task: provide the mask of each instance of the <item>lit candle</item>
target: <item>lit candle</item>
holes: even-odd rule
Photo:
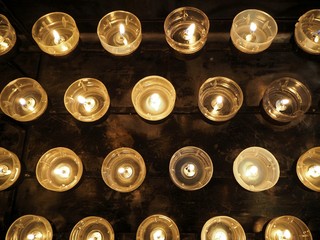
[[[156,228],[151,232],[150,237],[151,240],[166,240],[166,232],[161,228],[158,227]]]
[[[12,171],[9,169],[7,165],[1,164],[0,167],[0,177],[2,177],[10,175]]]
[[[275,240],[288,240],[292,239],[291,236],[292,236],[290,231],[287,229],[283,230],[284,231],[280,230],[277,230],[275,234],[275,236],[278,238]]]
[[[211,240],[228,240],[227,232],[223,229],[222,228],[218,228],[212,231]]]
[[[313,36],[313,40],[315,43],[319,43],[320,37],[319,38],[320,34],[320,30],[318,30],[312,34]]]
[[[157,93],[152,93],[147,99],[146,107],[150,114],[156,114],[163,111],[165,107],[164,105],[165,105],[161,96]]]
[[[247,40],[245,41],[254,42],[256,39],[255,32],[257,29],[257,25],[253,22],[251,22],[249,27],[250,31],[250,34],[247,34],[245,38]]]
[[[43,235],[42,233],[38,231],[35,231],[27,235],[27,240],[39,240],[43,239]]]
[[[182,38],[188,42],[190,44],[194,43],[195,41],[196,43],[196,38],[194,34],[195,32],[196,27],[194,23],[192,23],[188,28],[183,31],[182,32]]]
[[[95,109],[96,103],[95,99],[91,97],[88,97],[86,98],[81,95],[80,94],[77,98],[78,102],[82,105],[85,111],[89,113],[93,111]]]
[[[214,113],[221,110],[223,107],[223,98],[222,96],[218,96],[212,101],[211,105],[213,109],[212,110],[213,114]]]
[[[89,233],[86,239],[89,240],[103,240],[104,238],[100,232],[98,231],[93,230],[93,231]]]
[[[191,178],[195,176],[197,172],[197,169],[196,165],[191,163],[187,163],[183,168],[183,173],[186,177]]]
[[[19,102],[21,105],[23,110],[27,112],[33,112],[35,109],[36,104],[36,100],[34,98],[30,97],[26,98],[21,98],[20,97]]]
[[[132,167],[128,165],[123,165],[125,166],[120,166],[117,171],[122,180],[128,180],[133,176],[134,172],[133,168]]]
[[[9,45],[5,40],[3,36],[0,36],[0,51],[2,52],[6,51],[9,47]]]
[[[119,38],[120,42],[124,45],[127,45],[128,43],[128,42],[125,36],[125,26],[122,24],[120,24],[119,26],[120,40]]]
[[[57,165],[57,166],[53,171],[56,177],[59,178],[63,180],[68,180],[66,179],[70,178],[72,170],[71,169],[70,165],[61,163],[62,164]]]
[[[290,102],[290,100],[285,98],[284,99],[278,100],[276,102],[276,110],[280,112],[287,110],[288,106]]]
[[[245,174],[244,172],[245,177],[251,180],[253,180],[257,179],[259,175],[259,171],[258,167],[254,165],[252,165],[248,166],[245,170]]]
[[[313,178],[319,178],[320,176],[320,166],[318,165],[312,165],[314,166],[310,166],[307,172],[307,175]]]

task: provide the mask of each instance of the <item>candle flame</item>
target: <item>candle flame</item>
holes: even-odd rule
[[[166,238],[165,239],[165,235],[163,231],[164,230],[158,229],[156,230],[155,230],[152,237],[153,237],[153,240],[165,240]]]
[[[35,99],[31,98],[25,99],[26,98],[21,98],[20,97],[19,102],[24,109],[30,111],[34,111],[35,109]]]
[[[56,30],[54,30],[52,31],[54,38],[54,42],[55,44],[59,44],[61,39],[60,35],[59,34]]]
[[[283,230],[285,231],[278,230],[276,231],[276,235],[278,240],[287,240],[291,239],[291,232],[287,229]]]
[[[193,22],[185,31],[185,40],[189,40],[189,41],[193,39],[194,37],[195,29],[195,25]]]
[[[158,93],[154,93],[150,96],[149,101],[149,103],[150,107],[156,111],[159,111],[160,107],[162,103],[162,100],[159,94]]]
[[[257,177],[258,175],[258,171],[259,173],[258,167],[254,165],[253,165],[249,167],[248,167],[245,172],[245,176],[248,177]]]
[[[308,175],[314,178],[316,178],[320,177],[320,167],[319,165],[315,165],[313,166],[312,166],[309,168],[307,174],[308,172]]]
[[[71,173],[71,171],[69,167],[67,166],[61,166],[54,169],[54,174],[55,174],[62,178],[66,179],[70,177]]]
[[[251,22],[250,25],[250,30],[251,32],[255,32],[257,28],[257,25],[253,22]]]
[[[218,96],[213,100],[211,104],[212,104],[213,110],[214,112],[220,110],[223,106],[223,97],[219,95],[220,96]]]
[[[119,32],[124,45],[127,45],[128,43],[128,42],[125,36],[124,37],[125,33],[125,28],[124,24],[121,23],[119,26]]]
[[[91,112],[95,107],[96,103],[94,99],[90,97],[86,98],[81,95],[78,95],[77,99],[80,104],[82,104],[86,112]]]

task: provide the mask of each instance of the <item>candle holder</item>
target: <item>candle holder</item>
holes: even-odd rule
[[[213,174],[213,165],[210,156],[205,152],[201,149],[196,147],[191,146],[187,146],[180,149],[174,153],[170,161],[169,168],[170,176],[175,185],[184,190],[192,191],[197,190],[204,187],[211,179]]]
[[[113,229],[111,225],[108,221],[103,218],[94,216],[92,216],[84,218],[77,223],[73,228],[70,235],[69,240],[97,240],[99,239],[114,240],[114,233]]]
[[[33,38],[38,45],[41,50],[48,54],[55,56],[63,56],[68,54],[73,51],[76,47],[79,41],[79,32],[76,23],[73,18],[69,15],[65,13],[61,12],[53,12],[45,15],[39,18],[34,24],[32,30],[32,34]]]
[[[233,171],[236,181],[245,189],[253,192],[257,192],[266,190],[272,188],[277,182],[279,178],[280,172],[279,165],[277,159],[267,150],[263,148],[259,147],[249,147],[244,150],[238,155],[233,164]]]
[[[71,150],[67,148],[62,147],[58,147],[49,150],[44,154],[42,156],[38,162],[36,168],[36,176],[39,183],[45,188],[52,191],[61,192],[66,191],[70,189],[76,185],[79,181],[82,175],[83,171],[83,166],[80,158]]]
[[[266,13],[262,11],[255,9],[248,9],[239,13],[234,17],[232,25],[230,32],[231,39],[235,47],[239,50],[245,53],[253,54],[261,52],[267,49],[271,44],[273,40],[277,34],[278,29],[277,24],[273,17]]]
[[[154,121],[160,120],[168,116],[172,111],[174,107],[176,97],[176,93],[174,88],[172,84],[166,79],[162,77],[158,76],[149,76],[144,78],[137,82],[132,91],[131,97],[135,109],[138,114],[143,118],[147,120]]]
[[[280,122],[289,122],[296,119],[300,117],[310,108],[312,100],[310,92],[308,88],[300,82],[295,79],[286,77],[273,81],[267,88],[264,94],[262,102],[263,107],[266,113],[273,119]]]
[[[110,100],[108,92],[104,84],[98,80],[93,78],[83,78],[76,81],[69,86],[65,93],[64,98],[64,103],[66,108],[71,115],[80,121],[86,122],[90,122],[95,121],[101,118],[106,113],[109,108],[110,104]]]
[[[305,186],[314,191],[320,192],[320,147],[315,147],[308,150],[308,151],[301,155],[297,162],[296,169],[297,174],[300,180]]]
[[[146,174],[146,169],[144,161],[141,155],[133,149],[124,147],[116,149],[107,155],[103,162],[101,171],[102,177],[104,181],[108,186],[114,190],[121,192],[130,192],[136,189],[141,185],[145,178]]]
[[[197,52],[202,49],[205,44],[207,40],[207,36],[209,31],[210,23],[208,18],[205,13],[198,9],[193,7],[181,7],[171,12],[166,18],[164,24],[164,30],[166,38],[167,43],[175,50],[180,53],[185,54],[192,54]]]
[[[5,54],[9,52],[14,46],[16,42],[16,35],[15,30],[10,23],[8,19],[4,15],[0,14],[0,56]]]
[[[238,111],[241,107],[243,102],[243,94],[241,89],[237,83],[232,80],[228,78],[222,77],[213,77],[215,78],[210,78],[205,81],[200,88],[199,92],[198,101],[198,106],[203,115],[210,120],[215,121],[226,121],[232,118]]]
[[[265,240],[290,240],[292,239],[311,240],[313,239],[310,231],[304,222],[302,221],[298,218],[293,216],[285,215],[286,216],[282,216],[272,219],[268,224],[265,231]]]
[[[295,29],[294,34],[297,45],[303,50],[308,53],[313,54],[320,54],[320,9],[314,9],[307,12],[301,16],[295,26]]]
[[[102,18],[99,23],[97,29],[97,34],[104,49],[113,55],[122,56],[128,55],[135,51],[139,46],[141,42],[142,38],[142,32],[140,20],[133,14],[129,12],[125,11],[118,10],[109,13]]]
[[[0,107],[3,112],[8,116],[16,120],[21,122],[25,122],[34,120],[43,114],[47,107],[48,102],[48,98],[46,93],[42,86],[35,80],[30,78],[22,77],[24,78],[19,78],[12,81],[6,85],[0,94]]]
[[[227,216],[217,216],[208,220],[204,225],[201,232],[201,240],[230,240],[228,239],[246,240],[246,236],[244,230],[239,222],[232,218]]]
[[[148,217],[139,225],[136,235],[136,240],[164,240],[168,239],[173,240],[179,240],[180,238],[179,230],[177,226],[173,220],[166,216],[160,214],[156,214]]]
[[[8,150],[1,147],[0,148],[0,191],[4,190],[10,187],[15,183],[19,176],[21,171],[21,165],[17,155]]]
[[[41,216],[33,215],[24,215],[13,222],[9,228],[6,234],[6,240],[18,239],[43,240],[52,240],[53,235],[53,231],[51,225],[47,219]]]

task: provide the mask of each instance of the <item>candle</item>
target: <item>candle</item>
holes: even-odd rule
[[[0,21],[1,25],[0,36],[0,56],[5,54],[9,52],[14,46],[16,42],[16,35],[15,30],[10,23],[8,19],[4,15],[0,14]]]
[[[21,98],[20,97],[19,102],[21,105],[23,110],[29,112],[33,112],[35,109],[36,104],[36,100],[34,98],[30,97],[26,98]]]
[[[259,171],[258,167],[254,165],[249,165],[251,166],[248,166],[245,170],[244,176],[249,179],[252,180],[256,180],[259,176]]]
[[[276,106],[276,110],[280,112],[282,112],[286,110],[287,110],[288,106],[290,102],[290,100],[285,98],[283,99],[277,100],[275,106]]]
[[[164,231],[165,230],[159,227],[157,227],[153,229],[150,235],[150,239],[153,240],[166,240],[166,232]]]
[[[139,46],[141,42],[142,38],[142,33],[140,20],[133,14],[129,12],[123,11],[114,11],[105,15],[99,22],[97,29],[97,34],[99,38],[101,44],[105,50],[114,55],[121,56],[129,55],[136,50]]]
[[[278,29],[276,21],[268,14],[262,11],[254,9],[248,9],[239,13],[234,17],[232,25],[230,32],[231,39],[235,47],[239,50],[245,53],[258,53],[263,51],[267,49],[271,44],[273,40],[277,34]]]
[[[95,231],[90,232],[87,237],[86,239],[89,240],[103,240],[104,238],[102,234],[98,231],[97,231],[93,230]]]
[[[211,104],[213,113],[214,114],[218,112],[222,109],[223,105],[223,97],[219,95],[220,96],[218,96],[213,100]]]
[[[284,231],[280,230],[276,230],[275,233],[276,240],[288,240],[292,239],[291,236],[292,236],[290,231],[287,229],[283,230]]]
[[[132,91],[131,98],[135,109],[138,114],[143,118],[147,120],[155,121],[160,120],[166,117],[170,114],[174,107],[175,102],[176,94],[175,90],[172,84],[166,79],[162,77],[158,76],[149,76],[144,78],[137,82]]]
[[[86,98],[81,95],[80,94],[77,98],[78,102],[82,105],[85,111],[89,113],[93,111],[95,108],[97,104],[96,103],[95,99],[91,97],[88,97]]]
[[[166,40],[169,45],[175,50],[180,53],[187,54],[192,54],[197,52],[202,49],[206,42],[210,24],[207,16],[200,10],[196,8],[190,7],[181,7],[173,11],[166,17],[164,25],[164,29],[166,36]]]
[[[320,176],[320,165],[313,165],[309,167],[307,172],[308,176],[312,177],[313,178],[319,178]]]
[[[183,172],[186,177],[190,178],[194,177],[197,173],[197,168],[195,164],[191,163],[186,163],[188,164],[185,164],[183,168]]]
[[[228,240],[228,238],[226,230],[225,230],[222,228],[216,228],[218,229],[214,229],[212,233],[212,237],[209,239],[214,240]]]
[[[27,237],[28,240],[39,240],[43,239],[43,234],[41,232],[37,231],[33,231],[33,232],[28,234]]]
[[[61,12],[53,12],[40,17],[34,24],[32,30],[32,35],[41,50],[48,54],[55,56],[63,56],[68,54],[74,50],[78,43],[79,39],[79,32],[76,23],[73,18],[69,15],[65,13]]]
[[[72,170],[70,165],[68,164],[64,164],[62,163],[58,165],[54,168],[53,172],[55,175],[55,177],[59,178],[59,180],[63,182],[64,181],[69,179],[72,175]]]
[[[132,166],[128,165],[121,165],[118,169],[118,173],[120,178],[125,181],[131,180],[129,179],[133,176],[134,172],[134,168],[133,170]]]
[[[0,164],[0,177],[4,177],[10,175],[12,172],[7,165],[3,164]]]

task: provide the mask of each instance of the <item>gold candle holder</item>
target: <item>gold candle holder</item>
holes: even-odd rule
[[[0,148],[0,191],[4,190],[12,186],[16,181],[18,179],[21,172],[21,165],[17,155],[8,150],[1,147]]]
[[[61,192],[66,191],[74,187],[79,181],[82,175],[83,170],[83,166],[80,158],[71,150],[67,148],[61,147],[50,149],[50,150],[43,154],[37,164],[36,169],[36,176],[39,183],[45,188],[52,191]]]
[[[181,7],[171,12],[166,18],[164,24],[164,30],[166,38],[167,43],[175,50],[181,53],[186,54],[192,54],[197,52],[202,49],[205,44],[207,40],[207,36],[209,31],[210,23],[208,18],[205,13],[198,9],[193,7]]]
[[[265,231],[265,240],[293,240],[297,239],[309,240],[313,240],[312,235],[306,224],[298,218],[293,216],[287,215],[283,216],[282,216],[272,219],[268,224]]]
[[[313,54],[320,54],[320,9],[314,9],[307,12],[301,16],[295,26],[295,29],[294,34],[297,45],[303,50],[308,53]]]
[[[244,230],[239,222],[232,218],[227,216],[217,216],[208,220],[204,225],[201,232],[201,240],[231,240],[235,239],[240,240],[246,240],[246,236]]]
[[[148,217],[139,225],[136,235],[136,240],[179,240],[180,238],[179,230],[177,226],[173,220],[166,216],[160,214],[156,214]]]
[[[25,122],[34,120],[43,114],[47,107],[48,101],[47,95],[45,91],[42,87],[36,80],[29,78],[23,77],[12,81],[6,85],[0,94],[0,107],[3,112],[8,116],[16,120],[21,122]]]
[[[55,56],[63,56],[68,54],[73,51],[76,47],[79,41],[79,32],[76,23],[73,18],[69,15],[65,13],[61,12],[53,12],[45,15],[39,18],[34,24],[32,30],[32,34],[33,38],[38,45],[41,50],[46,53]]]
[[[73,228],[70,235],[69,240],[104,240],[102,239],[110,240],[114,240],[115,238],[113,229],[111,225],[108,221],[103,218],[95,216],[91,216],[84,218],[77,223]]]
[[[310,149],[306,152],[302,154],[298,160],[296,167],[296,171],[298,176],[300,180],[305,186],[314,191],[320,192],[320,147],[315,147]]]
[[[278,162],[276,158],[267,150],[263,148],[259,147],[250,147],[245,149],[238,155],[233,164],[233,171],[236,181],[245,189],[253,192],[257,192],[266,190],[272,188],[277,182],[279,178],[280,174],[280,170]]]
[[[163,119],[169,115],[172,111],[174,107],[176,97],[176,93],[174,88],[172,84],[166,79],[162,77],[158,76],[149,76],[140,80],[133,88],[131,96],[132,102],[137,113],[143,118],[151,121],[155,121]]]
[[[64,103],[66,108],[71,115],[80,121],[86,122],[90,122],[95,121],[103,117],[109,108],[110,104],[110,98],[107,90],[104,84],[100,81],[96,79],[92,78],[83,78],[76,81],[69,86],[65,93],[64,98]]]
[[[121,56],[129,55],[136,50],[139,46],[141,42],[142,38],[142,32],[140,20],[133,14],[129,12],[125,11],[118,10],[109,13],[102,18],[99,23],[97,29],[97,33],[100,40],[101,44],[105,50],[114,55]]]
[[[267,13],[260,10],[254,9],[248,9],[239,13],[234,17],[232,25],[230,32],[231,39],[235,47],[239,50],[245,53],[253,54],[261,52],[267,49],[271,44],[273,40],[277,34],[278,29],[276,21]]]
[[[108,186],[114,190],[121,192],[130,192],[136,189],[141,185],[145,178],[146,174],[146,169],[144,161],[141,155],[136,151],[134,149],[123,147],[114,150],[107,155],[103,162],[101,171],[102,177],[104,181]]]
[[[0,14],[0,56],[5,54],[9,52],[14,46],[16,42],[16,35],[15,30],[10,23],[6,16]]]
[[[169,168],[170,176],[175,185],[184,190],[188,190],[190,191],[197,190],[204,187],[211,179],[213,174],[213,165],[210,156],[205,152],[201,149],[196,147],[191,146],[187,146],[180,149],[174,153],[170,161]]]
[[[52,240],[53,234],[52,228],[50,222],[45,218],[41,216],[33,215],[24,215],[13,222],[9,228],[6,234],[6,240],[20,239],[35,240]]]

